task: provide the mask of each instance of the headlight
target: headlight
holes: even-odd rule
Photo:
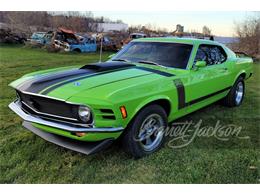
[[[88,122],[89,121],[91,117],[91,113],[90,109],[86,106],[80,106],[78,111],[78,115],[80,119],[84,122]]]

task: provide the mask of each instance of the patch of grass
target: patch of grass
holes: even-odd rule
[[[0,99],[0,183],[259,183],[259,130],[260,114],[259,110],[260,96],[260,87],[259,82],[260,64],[254,64],[254,76],[246,82],[246,95],[243,104],[237,108],[226,108],[218,104],[212,105],[178,120],[182,121],[191,120],[196,121],[203,120],[203,125],[214,125],[218,119],[222,125],[229,124],[234,124],[242,127],[241,136],[249,136],[245,139],[240,139],[233,137],[228,141],[221,141],[213,137],[207,138],[197,138],[186,147],[178,149],[172,149],[166,146],[157,153],[136,161],[127,155],[116,145],[98,154],[87,156],[68,150],[47,142],[28,131],[21,126],[21,119],[8,109],[8,104],[15,99],[15,92],[6,85],[12,81],[27,73],[40,70],[71,65],[82,65],[98,60],[98,54],[49,53],[40,49],[26,48],[14,45],[1,45],[0,50]],[[110,53],[104,53],[103,57],[105,60]]]

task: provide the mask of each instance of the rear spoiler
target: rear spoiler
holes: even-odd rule
[[[241,58],[242,57],[252,57],[250,56],[244,52],[235,51],[234,53],[235,53],[237,57]]]

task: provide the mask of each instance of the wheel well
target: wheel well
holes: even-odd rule
[[[168,117],[169,115],[171,110],[171,106],[169,101],[165,99],[161,99],[157,100],[150,102],[144,106],[152,105],[150,104],[156,104],[161,106],[165,111]]]
[[[73,51],[77,52],[81,52],[82,51],[78,48],[74,49]]]
[[[238,76],[241,77],[244,79],[246,78],[246,73],[243,73]]]
[[[165,111],[167,115],[168,116],[169,116],[171,109],[171,105],[169,100],[165,99],[157,99],[159,100],[155,100],[148,103],[142,107],[141,108],[136,114],[135,112],[135,116],[131,118],[132,119],[128,122],[127,126],[129,126],[136,116],[142,109],[150,105],[155,104],[160,105]]]

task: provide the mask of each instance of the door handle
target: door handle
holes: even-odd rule
[[[223,72],[228,70],[226,67],[224,68],[219,69],[222,71],[223,71]]]

